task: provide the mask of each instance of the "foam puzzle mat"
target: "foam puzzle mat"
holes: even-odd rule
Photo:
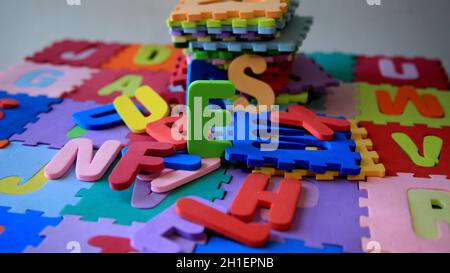
[[[387,56],[369,56],[345,53],[302,52],[301,45],[313,23],[312,17],[294,15],[300,3],[295,0],[235,2],[183,0],[169,16],[167,23],[173,44],[132,44],[66,39],[53,43],[0,73],[0,253],[353,253],[450,252],[450,81],[440,60],[423,57]]]

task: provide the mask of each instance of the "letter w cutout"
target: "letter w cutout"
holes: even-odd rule
[[[376,96],[380,111],[384,114],[393,115],[399,115],[403,114],[408,102],[411,101],[417,109],[423,116],[431,118],[442,118],[445,114],[443,109],[439,101],[434,95],[428,94],[419,95],[416,90],[412,87],[408,87],[399,88],[394,101],[392,103],[390,95],[387,91],[380,90],[376,91]]]

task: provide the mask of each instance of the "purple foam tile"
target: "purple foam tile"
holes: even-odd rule
[[[194,251],[196,244],[205,242],[206,238],[205,229],[204,227],[186,220],[179,216],[176,212],[176,203],[148,222],[132,236],[131,244],[135,248],[142,252],[159,253],[189,253]],[[196,200],[211,206],[224,212],[227,210],[217,204],[212,203],[197,197],[188,197]],[[177,237],[184,240],[173,240]]]
[[[360,216],[367,215],[367,210],[359,207],[358,200],[362,195],[358,188],[357,183],[351,182],[345,180],[327,181],[317,181],[313,179],[304,178],[303,181],[302,191],[293,224],[290,230],[286,232],[272,231],[272,238],[285,239],[293,239],[305,241],[305,246],[316,247],[323,247],[324,244],[329,244],[342,246],[345,252],[357,253],[362,252],[361,245],[361,237],[368,237],[368,229],[360,227]],[[223,200],[215,200],[214,202],[226,207],[230,207],[242,184],[248,174],[236,169],[228,169],[227,174],[233,177],[229,184],[223,184],[222,188],[226,193]],[[266,222],[267,216],[267,210],[263,209],[259,209],[254,217],[254,221],[259,222]],[[272,177],[267,190],[270,191],[276,191],[283,177]]]
[[[151,182],[147,181],[143,181],[136,179],[133,190],[131,203],[134,208],[147,209],[154,208],[159,204],[168,196],[169,192],[165,193],[156,193],[151,190]]]
[[[45,113],[39,115],[37,122],[27,124],[23,133],[14,135],[10,140],[23,142],[24,145],[35,146],[39,144],[49,145],[50,148],[61,149],[70,139],[67,134],[77,125],[72,118],[72,113],[83,111],[100,106],[92,101],[82,102],[77,102],[71,99],[64,99],[64,101],[58,105],[54,105],[52,111]],[[86,131],[81,137],[90,139],[93,141],[95,148],[99,148],[106,140],[116,139],[125,145],[130,141],[126,138],[130,131],[124,124],[113,128],[97,131]]]
[[[314,60],[307,57],[303,54],[298,54],[294,61],[292,69],[291,75],[298,79],[298,81],[291,82],[286,85],[285,90],[290,93],[299,93],[303,91],[310,91],[321,90],[325,88],[339,85],[339,81],[334,79],[327,73],[317,64],[314,61]]]
[[[79,246],[79,253],[100,253],[101,249],[95,246],[89,245],[89,240],[98,236],[110,236],[124,238],[129,238],[145,225],[141,223],[134,223],[130,226],[126,226],[114,224],[114,220],[108,219],[101,219],[97,222],[84,221],[80,220],[81,216],[66,215],[58,226],[46,228],[41,234],[44,238],[41,244],[37,247],[29,247],[24,251],[27,253],[67,253],[71,252],[70,246],[75,244]]]

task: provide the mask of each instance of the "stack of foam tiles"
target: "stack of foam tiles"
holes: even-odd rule
[[[298,16],[295,12],[299,6],[299,0],[275,0],[262,3],[242,2],[211,2],[206,4],[201,1],[181,1],[171,14],[167,22],[174,46],[178,48],[184,48],[185,58],[179,59],[180,69],[187,69],[187,64],[192,62],[191,69],[204,70],[216,70],[211,65],[221,70],[210,74],[215,80],[228,79],[234,82],[235,87],[244,95],[253,94],[245,88],[236,74],[243,64],[252,63],[251,70],[246,71],[247,74],[266,83],[262,88],[273,90],[269,94],[259,97],[262,102],[282,104],[306,102],[308,98],[308,91],[316,91],[331,86],[337,86],[337,82],[330,79],[323,81],[325,76],[313,62],[302,54],[296,55],[309,31],[312,23],[312,17]],[[203,79],[199,72],[194,72],[187,77],[187,83],[174,79],[174,85],[188,86],[192,81]],[[308,77],[309,82],[300,80]]]

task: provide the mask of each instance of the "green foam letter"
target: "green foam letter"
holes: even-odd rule
[[[447,221],[450,225],[450,192],[440,190],[422,189],[410,189],[408,193],[409,206],[415,233],[419,236],[429,240],[433,240],[438,239],[439,235],[436,222],[439,220]]]

